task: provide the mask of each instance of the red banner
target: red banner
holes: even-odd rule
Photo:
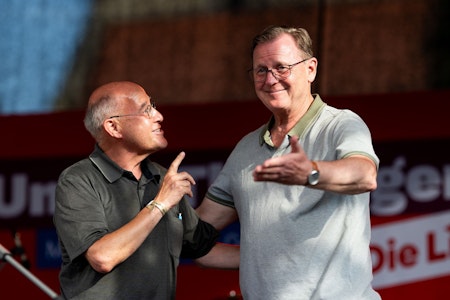
[[[450,96],[450,92],[399,95],[335,98],[328,101],[333,106],[351,109],[361,115],[372,130],[375,149],[381,160],[378,178],[378,189],[371,195],[372,233],[373,285],[385,299],[442,299],[440,295],[450,293],[450,164],[450,131],[445,123],[447,117],[444,108]],[[55,185],[60,172],[66,167],[89,154],[93,148],[93,142],[82,126],[83,111],[44,115],[0,117],[0,128],[5,129],[4,140],[0,149],[0,243],[10,250],[15,247],[12,233],[16,231],[21,233],[24,248],[32,264],[31,271],[54,289],[58,290],[58,250],[52,224]],[[169,148],[154,155],[154,160],[168,166],[179,151],[184,150],[188,154],[180,167],[191,173],[197,182],[191,204],[196,207],[235,144],[246,133],[258,127],[268,119],[269,115],[263,105],[256,101],[251,103],[229,103],[164,107],[159,107],[165,118],[163,128],[169,141]],[[239,294],[238,272],[207,270],[185,263],[179,269],[178,299],[224,299],[234,293]],[[1,297],[46,299],[45,295],[8,265],[0,269],[0,280],[4,286]],[[233,227],[223,236],[228,241],[239,241],[239,228]],[[422,100],[430,99],[425,109]],[[406,114],[405,107],[413,109]]]

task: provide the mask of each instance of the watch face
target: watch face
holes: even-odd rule
[[[308,177],[308,181],[309,185],[316,185],[319,181],[319,177],[320,173],[316,170],[313,170],[309,176]]]

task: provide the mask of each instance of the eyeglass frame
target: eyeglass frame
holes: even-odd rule
[[[248,71],[252,79],[256,82],[264,82],[267,78],[268,73],[270,72],[274,78],[278,80],[282,80],[288,78],[291,74],[291,70],[293,67],[310,59],[314,57],[309,57],[295,63],[286,65],[279,65],[278,67],[274,68],[261,67],[248,69]],[[264,70],[265,76],[264,74],[264,78],[259,79],[261,80],[256,80],[255,78],[255,74],[254,74],[256,70]],[[288,73],[289,74],[285,75],[274,74],[274,69],[278,69],[279,68],[287,68],[286,73]]]
[[[147,116],[149,119],[156,115],[156,104],[155,102],[151,102],[146,108],[143,112],[135,113],[131,114],[127,114],[110,116],[108,119],[110,119],[124,117],[138,116],[147,115]]]

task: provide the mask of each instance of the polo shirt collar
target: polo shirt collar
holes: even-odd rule
[[[313,94],[314,98],[313,102],[306,112],[292,129],[287,134],[289,138],[294,135],[300,137],[304,133],[307,128],[318,116],[320,112],[326,104],[322,100],[318,94]],[[259,141],[261,147],[265,143],[273,147],[273,144],[270,138],[270,129],[273,125],[275,120],[272,115],[270,119],[265,125],[260,132],[260,136]]]
[[[88,158],[93,162],[103,175],[110,183],[114,182],[123,176],[129,171],[125,170],[119,166],[106,155],[100,147],[96,144],[94,150]],[[148,157],[140,164],[144,164],[143,173],[143,175],[149,179],[156,178],[158,181],[161,175],[159,169],[154,166]]]

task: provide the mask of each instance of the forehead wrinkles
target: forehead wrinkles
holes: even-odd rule
[[[292,37],[284,35],[272,41],[266,42],[258,45],[255,49],[253,53],[253,60],[254,64],[263,64],[269,62],[279,62],[284,63],[288,62],[291,63],[291,60],[297,59],[301,57],[301,51],[297,47]]]
[[[116,107],[126,113],[130,113],[136,110],[141,110],[141,108],[146,106],[148,103],[145,92],[142,95],[142,91],[138,90],[131,90],[127,91],[120,91],[115,94],[116,100]]]

